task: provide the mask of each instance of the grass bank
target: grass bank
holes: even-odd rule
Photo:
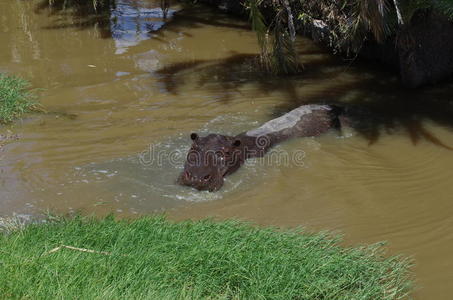
[[[235,221],[219,222],[205,221],[173,223],[162,217],[151,217],[130,221],[120,221],[109,218],[100,220],[79,217],[40,224],[30,225],[7,234],[0,234],[0,298],[53,299],[267,299],[396,299],[406,294],[410,287],[407,261],[396,257],[384,257],[378,246],[355,248],[343,248],[338,245],[339,240],[323,233],[310,234],[299,231],[280,231],[270,228],[257,228]]]
[[[19,117],[23,114],[36,109],[37,105],[34,101],[34,96],[28,91],[29,85],[27,81],[17,77],[0,74],[0,123],[8,123]]]

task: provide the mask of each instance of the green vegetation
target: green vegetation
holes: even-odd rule
[[[294,44],[296,37],[296,32],[291,7],[288,0],[267,1],[261,0],[248,0],[249,17],[253,30],[256,32],[261,52],[260,59],[261,65],[265,72],[277,74],[289,74],[296,73],[301,69],[295,49]],[[260,9],[265,5],[271,8],[275,12],[275,17],[269,25],[265,25],[265,19]]]
[[[36,103],[33,101],[34,97],[28,90],[29,86],[28,82],[22,79],[13,76],[9,76],[4,74],[0,74],[0,123],[8,123],[19,117],[23,114],[31,111],[36,109],[37,107]]]
[[[408,35],[406,28],[416,14],[425,11],[435,11],[453,19],[453,0],[346,0],[342,1],[330,0],[247,0],[252,27],[256,31],[261,49],[261,60],[266,70],[273,73],[284,74],[294,73],[298,70],[299,66],[294,49],[295,33],[296,29],[302,29],[315,20],[320,21],[330,33],[327,39],[330,45],[335,51],[342,52],[348,55],[354,55],[359,52],[366,40],[374,40],[380,43],[390,37],[396,37],[396,41],[406,44],[406,39],[399,38],[399,34]],[[265,20],[264,13],[274,16],[271,20]]]
[[[130,221],[118,221],[111,217],[100,220],[89,218],[78,217],[70,219],[60,219],[40,224],[32,224],[0,235],[0,298],[41,299],[254,299],[396,299],[404,298],[410,287],[407,261],[398,257],[384,257],[380,246],[345,248],[339,246],[339,240],[325,233],[311,234],[301,231],[280,231],[270,228],[259,229],[236,221],[216,222],[207,220],[192,222],[173,223],[162,217],[151,217]]]
[[[326,0],[316,1],[310,0],[308,1],[300,1],[300,6],[299,11],[304,13],[299,15],[299,19],[312,20],[323,20],[331,33],[330,39],[331,47],[340,51],[347,52],[357,53],[360,49],[365,41],[372,39],[378,42],[382,42],[387,38],[391,36],[396,36],[405,31],[407,25],[411,23],[413,17],[419,12],[424,11],[434,10],[449,17],[453,17],[453,0],[348,0],[344,1]]]

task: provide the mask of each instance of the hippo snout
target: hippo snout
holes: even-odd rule
[[[203,172],[205,173],[193,173],[188,170],[184,170],[181,174],[178,181],[180,184],[192,187],[198,190],[204,190],[215,191],[219,189],[223,184],[223,178],[220,176],[216,176],[216,174],[209,173]]]
[[[185,180],[189,181],[190,182],[194,182],[205,183],[209,181],[212,177],[212,175],[208,173],[209,174],[200,175],[202,176],[192,174],[190,171],[184,171],[183,175]]]
[[[197,133],[193,133],[189,136],[193,142],[191,148],[189,149],[183,171],[178,178],[178,183],[195,188],[199,190],[217,191],[224,185],[224,176],[237,169],[240,165],[242,160],[238,159],[241,153],[241,141],[234,137],[212,134],[205,137],[200,137]]]

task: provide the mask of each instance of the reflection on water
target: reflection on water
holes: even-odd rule
[[[111,27],[112,37],[115,41],[116,50],[115,54],[123,54],[129,47],[137,45],[141,41],[149,39],[151,33],[160,29],[173,15],[174,11],[173,9],[169,9],[164,19],[164,11],[159,7],[146,7],[142,1],[122,0],[118,0],[116,3],[116,8],[111,11]]]
[[[301,38],[298,47],[305,70],[298,77],[264,78],[252,68],[258,49],[255,35],[247,23],[203,9],[172,7],[167,20],[163,19],[159,1],[111,1],[97,11],[90,7],[61,7],[66,1],[55,1],[51,9],[46,1],[0,1],[0,69],[25,77],[39,90],[41,102],[51,113],[30,115],[15,124],[0,129],[0,134],[10,130],[21,138],[5,146],[0,154],[0,215],[35,214],[47,209],[62,213],[77,211],[101,214],[112,213],[127,216],[165,210],[174,218],[216,216],[220,218],[238,217],[264,224],[288,226],[305,225],[315,229],[338,229],[345,233],[347,243],[389,241],[391,251],[415,256],[417,278],[422,289],[416,293],[418,299],[449,299],[452,289],[446,283],[453,278],[453,232],[453,188],[450,183],[453,161],[452,84],[413,91],[403,90],[392,75],[372,65],[351,64],[332,57],[308,40]],[[295,139],[278,146],[277,150],[292,154],[303,149],[305,154],[303,164],[268,164],[260,160],[253,161],[228,178],[220,193],[202,193],[174,184],[182,166],[164,159],[158,164],[142,164],[138,156],[151,148],[158,152],[187,151],[190,132],[236,134],[255,127],[304,103],[343,103],[351,116],[353,130],[341,133],[333,131],[319,138]]]

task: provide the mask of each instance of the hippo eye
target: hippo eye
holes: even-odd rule
[[[204,180],[209,180],[211,177],[211,175],[206,175],[204,178]]]

